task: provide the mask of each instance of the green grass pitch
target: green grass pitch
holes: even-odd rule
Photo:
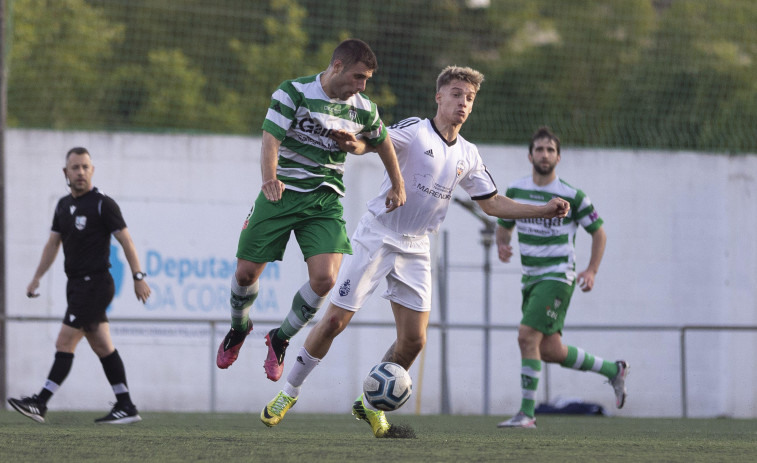
[[[415,439],[374,439],[367,423],[356,421],[349,413],[327,415],[290,413],[278,427],[266,428],[255,414],[197,413],[141,413],[143,422],[129,425],[95,425],[92,421],[103,413],[49,411],[45,424],[38,424],[11,410],[0,410],[0,462],[264,462],[269,463],[300,462],[490,462],[504,461],[557,462],[757,462],[757,420],[719,419],[656,419],[547,415],[537,416],[538,430],[496,428],[503,416],[436,416],[388,415],[391,423],[413,427]]]

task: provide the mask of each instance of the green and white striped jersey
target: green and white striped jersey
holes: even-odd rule
[[[277,178],[285,184],[287,189],[302,192],[312,191],[320,187],[329,187],[344,197],[343,173],[347,153],[340,150],[338,144],[327,136],[332,130],[340,129],[364,136],[371,145],[377,145],[387,137],[387,131],[379,116],[376,104],[360,93],[346,100],[332,99],[327,96],[320,83],[321,74],[284,81],[275,91],[262,128],[282,142],[278,155]]]
[[[536,186],[531,175],[515,181],[507,188],[506,196],[521,203],[540,205],[545,204],[554,197],[560,197],[570,203],[570,212],[566,218],[537,219],[498,220],[499,225],[511,229],[516,225],[523,271],[522,282],[523,288],[540,280],[550,279],[572,284],[576,277],[575,262],[575,236],[579,224],[588,232],[593,234],[603,223],[591,202],[584,192],[557,178],[547,186]]]

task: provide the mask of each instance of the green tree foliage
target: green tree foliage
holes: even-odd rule
[[[636,139],[642,137],[652,146],[667,148],[702,150],[714,147],[719,150],[756,152],[757,134],[754,130],[757,113],[757,109],[753,104],[757,96],[757,34],[752,26],[757,19],[757,10],[754,3],[732,0],[715,2],[673,2],[660,13],[658,23],[647,45],[643,48],[642,58],[636,67],[630,71],[623,90],[618,99],[618,106],[634,111],[634,119],[618,129],[623,138]]]
[[[433,116],[435,77],[446,64],[471,65],[487,76],[464,135],[475,142],[522,144],[538,125],[549,124],[572,145],[747,152],[755,152],[757,104],[757,3],[750,0],[488,0],[387,0],[381,3],[350,0],[93,0],[15,0],[11,2],[8,104],[10,125],[20,127],[196,131],[257,135],[273,91],[283,80],[319,72],[327,67],[333,47],[346,37],[359,37],[370,44],[379,58],[379,66],[365,93],[378,103],[385,122],[392,123],[409,116]]]
[[[258,26],[264,34],[262,42],[256,43],[244,43],[236,39],[230,40],[230,48],[241,65],[245,73],[245,79],[249,84],[239,90],[245,109],[255,122],[255,128],[259,128],[262,124],[267,108],[270,104],[272,94],[284,80],[314,74],[322,70],[327,66],[336,43],[328,40],[323,42],[321,48],[314,53],[308,52],[309,39],[302,25],[308,12],[294,0],[280,0],[271,2],[271,13],[262,19]]]
[[[484,58],[479,65],[488,69],[486,98],[482,98],[482,106],[494,115],[482,129],[486,131],[500,131],[503,141],[522,141],[540,125],[548,124],[561,133],[570,134],[571,143],[590,145],[604,145],[610,138],[617,142],[612,145],[623,145],[605,124],[617,114],[617,96],[622,93],[626,74],[641,61],[641,48],[654,28],[655,14],[649,1],[639,0],[613,1],[575,0],[569,9],[556,9],[553,2],[546,0],[497,2],[492,5],[491,20],[494,25],[491,33],[501,39],[492,41],[496,47],[491,51],[496,60]],[[500,91],[490,92],[492,86]]]
[[[13,11],[10,38],[8,98],[9,124],[16,126],[62,128],[95,126],[107,109],[102,107],[104,96],[100,82],[107,71],[104,65],[112,55],[112,45],[123,39],[123,26],[111,24],[101,10],[90,6],[83,0],[17,0],[12,3]]]

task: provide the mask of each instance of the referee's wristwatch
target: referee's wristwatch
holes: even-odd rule
[[[144,280],[145,276],[146,278],[146,273],[140,271],[133,274],[133,278],[135,281],[139,281]]]

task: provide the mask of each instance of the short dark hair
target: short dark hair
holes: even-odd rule
[[[357,63],[363,63],[369,70],[374,71],[378,69],[378,64],[376,56],[368,44],[361,40],[357,39],[347,39],[340,43],[334,50],[331,60],[331,65],[337,60],[341,61],[346,70]]]
[[[82,147],[74,147],[67,152],[66,156],[66,160],[68,160],[71,155],[74,154],[79,155],[83,155],[85,154],[91,157],[91,155],[86,148]]]
[[[551,140],[555,143],[558,155],[560,152],[560,140],[558,136],[553,133],[551,129],[547,126],[542,126],[532,135],[531,140],[529,147],[529,154],[532,154],[535,142],[540,139],[547,138]]]

